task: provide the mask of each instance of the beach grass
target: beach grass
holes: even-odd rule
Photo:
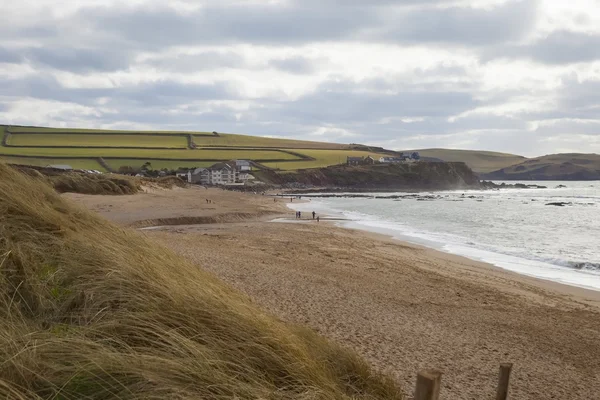
[[[355,354],[325,340],[308,329],[282,323],[257,308],[245,297],[206,272],[135,231],[122,228],[65,201],[47,184],[0,163],[0,360],[0,399],[201,399],[402,399],[401,391],[389,378],[375,373]]]

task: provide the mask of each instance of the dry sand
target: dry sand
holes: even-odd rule
[[[249,215],[249,219],[243,222],[187,226],[171,226],[143,233],[215,274],[247,294],[253,301],[285,320],[310,326],[322,334],[356,350],[377,368],[394,376],[409,395],[414,386],[416,372],[423,368],[437,368],[443,372],[441,399],[493,399],[499,363],[506,361],[514,363],[510,392],[510,399],[600,399],[600,293],[525,277],[481,263],[389,239],[385,237],[308,221],[304,224],[272,223],[265,217],[270,213],[293,213],[285,208],[281,199],[276,204],[268,197],[227,192],[214,189],[184,189],[129,196],[67,196],[124,225],[139,226],[138,221],[181,221],[186,217],[217,217]],[[205,204],[206,197],[212,197],[214,204]]]

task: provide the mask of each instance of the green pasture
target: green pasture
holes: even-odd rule
[[[214,136],[211,132],[179,131],[156,131],[134,130],[119,130],[115,129],[111,130],[99,129],[87,129],[65,128],[28,127],[14,127],[10,126],[10,132],[36,132],[54,134],[65,132],[80,133],[84,134],[103,133],[126,132],[127,135],[142,135],[146,134],[150,135],[155,134],[184,134],[205,135]]]
[[[197,168],[201,167],[206,168],[211,166],[216,163],[214,162],[179,161],[155,160],[146,160],[151,163],[151,168],[157,170],[166,168],[170,170],[174,170],[180,168]],[[106,163],[115,171],[122,167],[126,166],[135,168],[139,168],[147,161],[145,160],[129,159],[119,159],[117,160],[106,160]]]
[[[33,158],[29,158],[0,156],[0,161],[7,163],[43,167],[50,165],[70,165],[75,169],[96,170],[105,172],[106,171],[95,159],[55,159]]]
[[[281,169],[284,170],[291,170],[326,167],[332,165],[341,164],[345,164],[348,156],[353,157],[362,157],[371,156],[377,160],[382,156],[382,154],[363,151],[347,150],[298,150],[303,154],[315,158],[315,160],[305,161],[279,162],[264,162],[262,164],[268,167]]]
[[[99,147],[143,147],[154,148],[158,147],[187,148],[187,141],[186,137],[180,136],[158,136],[149,134],[143,135],[105,135],[107,136],[84,134],[79,135],[67,134],[58,134],[49,133],[45,134],[15,134],[11,135],[8,141],[8,145],[21,146],[76,146]]]
[[[349,145],[331,143],[296,140],[264,137],[230,134],[221,134],[218,136],[194,136],[194,143],[198,146],[235,146],[268,147],[292,149],[301,149],[305,148],[322,149],[347,149]]]
[[[131,149],[65,148],[19,148],[3,147],[0,152],[6,155],[27,155],[43,157],[45,156],[62,157],[66,156],[81,157],[115,157],[127,159],[131,157],[147,159],[195,159],[218,160],[243,159],[258,160],[276,160],[280,159],[293,160],[299,159],[297,156],[275,150],[256,150],[256,151],[245,149],[223,150],[212,150],[208,149],[186,150],[138,149],[133,150]]]

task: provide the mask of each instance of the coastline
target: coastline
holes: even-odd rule
[[[336,226],[349,229],[354,229],[370,233],[380,234],[406,244],[411,244],[444,253],[463,257],[470,260],[483,263],[508,272],[543,281],[587,290],[600,292],[600,276],[590,274],[589,278],[595,278],[592,285],[585,281],[587,276],[563,267],[542,261],[521,258],[507,254],[493,252],[488,250],[456,244],[441,242],[432,240],[423,235],[405,231],[393,223],[387,225],[382,221],[375,221],[349,218],[344,211],[336,210],[327,205],[318,202],[316,197],[317,203],[313,206],[307,206],[307,202],[295,204],[288,204],[288,208],[305,212],[315,209],[323,215],[335,215],[338,220]]]
[[[413,387],[416,371],[423,368],[437,368],[443,372],[444,396],[454,399],[486,398],[495,390],[498,362],[515,362],[510,394],[515,398],[554,398],[587,399],[590,392],[600,391],[600,293],[527,277],[480,262],[400,241],[381,234],[338,227],[324,219],[318,223],[306,219],[299,223],[270,223],[280,215],[295,222],[286,202],[262,196],[211,190],[204,193],[212,197],[215,204],[206,204],[196,189],[125,196],[69,196],[81,204],[92,206],[107,218],[124,225],[132,226],[131,210],[136,210],[135,218],[146,220],[153,217],[169,218],[188,214],[208,216],[242,212],[247,213],[270,212],[269,216],[215,224],[171,226],[140,232],[193,262],[244,293],[262,308],[284,320],[310,327],[327,337],[358,352],[379,370],[389,372],[408,392]]]

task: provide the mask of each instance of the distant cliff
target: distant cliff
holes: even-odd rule
[[[257,176],[265,182],[290,188],[334,188],[354,190],[434,190],[479,188],[479,178],[466,164],[459,162],[419,162],[411,164],[382,164],[367,166],[356,166],[338,165],[325,168],[301,170],[293,173],[281,173],[273,171],[261,171]]]
[[[481,175],[482,179],[495,180],[600,180],[600,155],[596,154],[561,154],[551,155],[530,159],[515,165]]]

